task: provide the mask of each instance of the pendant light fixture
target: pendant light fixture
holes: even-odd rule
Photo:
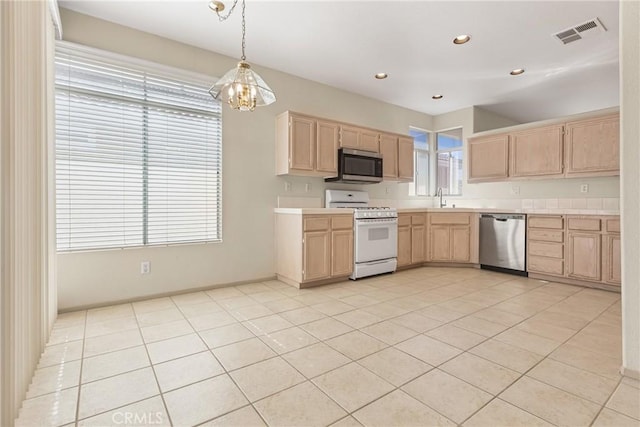
[[[266,106],[276,101],[275,93],[272,90],[257,73],[254,72],[246,61],[245,50],[245,0],[241,0],[242,4],[242,53],[241,60],[236,67],[229,71],[219,80],[212,86],[209,92],[215,99],[221,99],[228,104],[234,109],[242,111],[253,111],[256,106]],[[225,16],[221,14],[225,7],[222,2],[213,0],[209,2],[209,8],[213,10],[221,21],[226,20],[233,12],[239,0],[234,0],[233,5]]]

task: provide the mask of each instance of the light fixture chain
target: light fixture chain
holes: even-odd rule
[[[241,57],[242,61],[246,61],[245,50],[245,31],[246,27],[245,22],[245,0],[242,0],[242,55]]]
[[[232,7],[231,7],[226,15],[221,15],[216,9],[216,13],[218,17],[220,22],[224,21],[230,17],[234,10],[238,2],[238,0],[234,0]]]

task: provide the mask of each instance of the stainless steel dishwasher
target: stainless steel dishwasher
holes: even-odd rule
[[[526,276],[525,259],[526,235],[526,216],[519,214],[482,214],[480,220],[480,243],[479,256],[481,268],[489,269]]]

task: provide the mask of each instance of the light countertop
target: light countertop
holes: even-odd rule
[[[423,208],[399,208],[396,210],[400,213],[426,212],[431,213],[443,212],[476,213],[530,214],[547,215],[587,215],[610,216],[618,216],[620,211],[608,210],[565,209],[511,209],[489,208],[431,208],[425,207]],[[282,214],[295,214],[314,215],[329,214],[333,215],[340,214],[352,214],[354,209],[344,208],[275,208],[273,213]]]

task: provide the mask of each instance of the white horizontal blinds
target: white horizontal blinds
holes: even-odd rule
[[[221,231],[221,105],[208,94],[208,83],[165,75],[135,63],[129,63],[64,43],[56,48],[56,149],[57,245],[59,251],[220,240]]]

